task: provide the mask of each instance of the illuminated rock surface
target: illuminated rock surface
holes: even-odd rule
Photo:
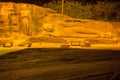
[[[1,2],[0,5],[0,46],[3,47],[12,47],[16,48],[21,46],[22,47],[30,47],[34,45],[32,44],[35,44],[34,48],[37,47],[41,48],[50,47],[54,47],[60,48],[58,47],[66,48],[64,47],[76,48],[76,46],[86,47],[90,47],[93,43],[98,44],[105,43],[114,44],[119,42],[116,32],[111,24],[107,22],[91,20],[83,19],[77,19],[61,14],[55,13],[57,12],[53,10],[48,8],[45,8],[31,4],[17,3],[8,2],[4,3]]]
[[[120,51],[116,51],[120,49],[120,43],[119,45],[113,44],[114,43],[107,41],[112,38],[111,37],[113,33],[113,27],[110,23],[106,22],[92,20],[88,20],[76,19],[64,15],[58,14],[53,10],[29,4],[25,4],[21,3],[19,4],[13,3],[9,2],[11,3],[0,3],[0,38],[0,49],[2,49],[0,53],[1,54],[2,52],[4,55],[0,55],[0,79],[3,80],[119,80],[120,78],[120,69],[119,71],[120,63],[119,65],[120,59]],[[85,46],[82,48],[79,45],[80,41],[79,37],[82,37],[82,39],[88,39],[92,40],[93,38],[93,42],[97,40],[100,40],[100,42],[108,42],[111,44],[95,44],[91,46],[87,44],[87,50]],[[42,48],[38,48],[39,46],[35,46],[38,47],[36,48],[24,49],[24,44],[29,43],[29,40],[34,43],[34,42],[41,44],[45,42],[46,42],[47,48],[48,46],[48,44],[52,42],[53,43],[49,45],[53,49],[46,48],[40,47]],[[71,49],[66,49],[66,44],[62,44],[62,43],[63,41],[65,43],[67,39],[71,44],[72,45],[77,45],[80,49],[74,49],[76,46],[75,46]],[[61,43],[63,48],[61,49],[56,48],[54,49],[53,47],[59,43]],[[15,47],[11,47],[12,44],[11,41],[14,41],[15,45]],[[5,42],[11,43],[6,46],[6,45],[2,43]],[[104,40],[104,35],[105,37],[109,37],[111,38],[105,39]],[[100,39],[90,37],[99,37],[100,35]],[[105,49],[115,49],[113,50],[103,50]],[[5,55],[4,53],[6,53],[10,52],[12,53],[6,54]],[[55,42],[54,46],[51,45]],[[74,44],[74,41],[78,41],[77,43],[75,42]],[[75,37],[76,38],[71,38],[71,37]],[[93,49],[94,50],[89,50],[89,49]],[[16,48],[16,44],[18,44],[17,46]],[[18,49],[19,51],[15,51]],[[68,38],[66,39],[67,36]]]
[[[45,8],[31,4],[17,3],[7,2],[9,3],[0,3],[0,28],[1,32],[0,35],[5,37],[10,36],[19,36],[23,34],[24,35],[37,35],[42,36],[46,35],[63,36],[75,36],[77,33],[77,36],[82,36],[78,34],[83,34],[83,36],[87,34],[92,35],[96,35],[103,36],[107,34],[107,36],[111,36],[112,34],[113,28],[111,24],[107,22],[98,21],[90,20],[75,19],[68,16],[63,15],[61,14],[57,14],[56,11],[53,10],[48,8]]]

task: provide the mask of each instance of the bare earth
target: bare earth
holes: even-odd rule
[[[27,49],[2,55],[0,57],[0,79],[3,80],[119,80],[120,78],[120,69],[119,71],[120,63],[119,65],[120,59],[120,51],[108,50],[96,50],[78,49],[39,49],[35,48],[37,49]]]

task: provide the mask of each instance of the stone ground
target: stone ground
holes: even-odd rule
[[[3,80],[120,80],[120,69],[119,71],[120,63],[120,51],[114,50],[96,50],[78,49],[42,49],[38,48],[34,49],[30,48],[32,49],[26,49],[6,54],[0,56],[0,79]]]

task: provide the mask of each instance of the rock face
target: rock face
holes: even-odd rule
[[[18,3],[6,2],[8,3],[0,3],[0,36],[2,37],[6,37],[18,35],[32,36],[36,35],[41,36],[47,36],[51,35],[56,36],[77,36],[96,35],[103,36],[107,34],[107,35],[111,35],[113,30],[113,29],[112,25],[106,22],[105,22],[90,20],[75,19],[65,15],[55,13],[57,12],[53,10],[48,8],[42,8],[42,7],[30,4]]]
[[[18,32],[20,32],[24,34],[25,35],[31,35],[35,33],[38,29],[39,28],[36,28],[41,26],[41,22],[40,19],[41,19],[45,16],[50,13],[50,14],[52,13],[56,13],[56,12],[50,9],[39,7],[35,5],[25,4],[22,3],[18,4],[10,2],[6,2],[8,3],[0,3],[0,29],[3,33],[4,31],[4,34],[1,33],[1,35],[8,36],[13,33]]]

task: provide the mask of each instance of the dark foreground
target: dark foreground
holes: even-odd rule
[[[120,51],[106,50],[91,50],[73,49],[26,49],[24,50],[18,51],[7,54],[1,55],[0,58],[0,80],[120,80]]]

